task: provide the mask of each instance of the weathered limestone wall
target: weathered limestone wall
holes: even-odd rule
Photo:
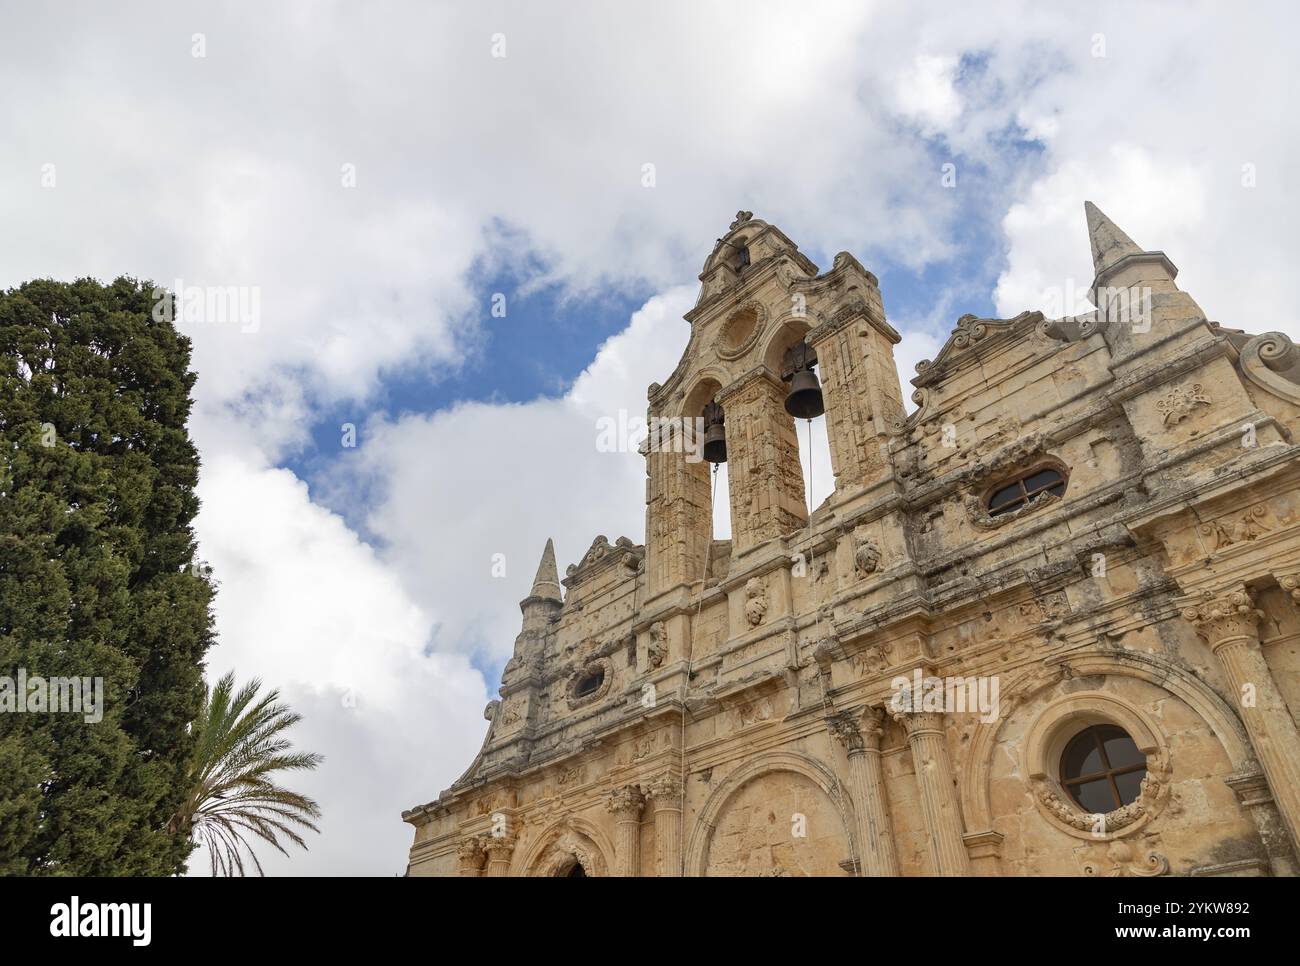
[[[846,252],[823,274],[777,229],[742,213],[705,264],[687,352],[667,382],[649,387],[649,415],[694,417],[712,399],[725,410],[734,540],[711,542],[708,468],[677,453],[647,451],[647,546],[599,538],[561,584],[547,547],[479,757],[440,799],[404,814],[415,830],[411,875],[616,875],[1296,875],[1300,828],[1300,470],[1300,352],[1283,335],[1238,333],[1207,322],[1163,253],[1142,251],[1091,205],[1087,211],[1101,315],[1051,320],[1031,311],[1011,319],[962,318],[936,358],[917,367],[913,414],[905,417],[877,280]],[[816,349],[837,486],[809,523],[792,424],[782,409],[781,357],[801,339]],[[1123,805],[1101,816],[1086,814],[1061,784],[1061,755],[1068,740],[1095,723],[1121,728],[1145,758],[1145,782]],[[997,684],[994,708],[900,708],[894,701],[915,675]],[[1059,473],[1065,490],[992,515],[991,493],[1040,469]],[[1136,297],[1151,309],[1141,321],[1117,314]]]

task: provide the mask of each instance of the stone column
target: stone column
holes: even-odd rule
[[[1242,584],[1217,593],[1206,590],[1183,610],[1183,617],[1193,624],[1215,653],[1223,669],[1237,707],[1293,845],[1300,854],[1300,734],[1265,661],[1258,636],[1258,622],[1263,613],[1256,608],[1252,592]]]
[[[1266,778],[1260,771],[1228,777],[1225,782],[1235,793],[1239,802],[1251,817],[1256,826],[1268,857],[1271,871],[1274,877],[1294,877],[1300,873],[1296,865],[1288,833],[1278,813]]]
[[[892,423],[905,417],[892,348],[901,338],[884,321],[878,293],[871,291],[876,306],[869,306],[865,300],[855,300],[841,307],[832,319],[810,331],[805,339],[817,352],[818,370],[826,400],[826,423],[834,475],[838,482],[849,484],[872,483],[885,473],[887,466],[886,448]]]
[[[849,764],[850,787],[856,808],[856,825],[860,867],[859,874],[863,876],[895,876],[899,874],[894,840],[884,788],[880,743],[883,727],[883,708],[869,707],[863,711],[861,724],[849,713],[835,715],[828,719],[833,735],[845,746]]]
[[[634,784],[613,790],[606,801],[607,808],[615,817],[617,830],[616,841],[616,876],[635,877],[640,875],[640,817],[644,803],[644,796]]]
[[[472,877],[480,876],[486,856],[480,838],[475,837],[462,840],[458,846],[459,876]]]
[[[765,367],[761,366],[720,392],[718,398],[726,413],[726,437],[728,453],[728,473],[735,549],[741,551],[806,526],[808,522],[802,468],[799,460],[795,423],[782,406],[788,388]]]
[[[500,834],[492,833],[483,838],[483,847],[487,854],[488,860],[486,873],[487,877],[507,877],[510,873],[511,858],[516,841],[515,835],[511,832],[504,831]]]
[[[657,860],[657,875],[664,877],[677,877],[683,875],[681,850],[683,802],[681,782],[669,773],[655,779],[644,788],[645,795],[653,803]]]
[[[691,458],[686,443],[680,440],[680,431],[660,436],[657,446],[651,447],[649,439],[642,449],[646,457],[647,479],[646,495],[647,571],[648,593],[652,596],[679,584],[696,582],[702,578],[712,535],[711,481],[709,463]],[[696,438],[691,445],[702,446],[702,440]]]
[[[969,858],[963,839],[963,830],[944,730],[943,713],[894,710],[893,715],[905,728],[911,748],[929,841],[933,873],[942,876],[967,875],[971,873]]]

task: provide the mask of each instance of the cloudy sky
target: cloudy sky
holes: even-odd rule
[[[1082,203],[1091,198],[1142,246],[1167,251],[1208,316],[1232,327],[1299,334],[1289,286],[1300,256],[1294,37],[1300,18],[1290,4],[1097,3],[1068,12],[1053,4],[658,2],[653,4],[550,3],[0,3],[0,283],[126,274],[169,286],[234,287],[258,299],[256,319],[184,321],[199,376],[192,430],[202,454],[200,545],[220,584],[210,674],[261,675],[305,715],[295,739],[328,759],[317,774],[295,781],[321,801],[326,817],[309,853],[264,858],[269,872],[399,875],[411,837],[400,810],[432,799],[468,765],[487,728],[482,716],[518,630],[519,608],[548,535],[565,567],[599,534],[644,539],[643,468],[635,453],[598,452],[596,420],[645,413],[647,383],[667,378],[684,348],[701,265],[739,208],[778,225],[822,268],[847,249],[879,276],[904,381],[965,312],[1001,316],[1060,303],[1092,280]],[[824,496],[829,466],[814,455],[813,498]]]

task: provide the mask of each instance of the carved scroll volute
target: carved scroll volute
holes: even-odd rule
[[[1182,616],[1194,626],[1199,634],[1214,648],[1230,641],[1242,638],[1255,638],[1258,632],[1258,623],[1264,613],[1256,607],[1253,592],[1242,584],[1235,588],[1217,593],[1207,590],[1183,609]]]

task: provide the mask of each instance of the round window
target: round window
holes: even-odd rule
[[[1146,757],[1133,740],[1122,728],[1108,723],[1090,726],[1072,738],[1063,751],[1060,763],[1060,781],[1073,800],[1089,814],[1106,814],[1138,799],[1147,768]]]

